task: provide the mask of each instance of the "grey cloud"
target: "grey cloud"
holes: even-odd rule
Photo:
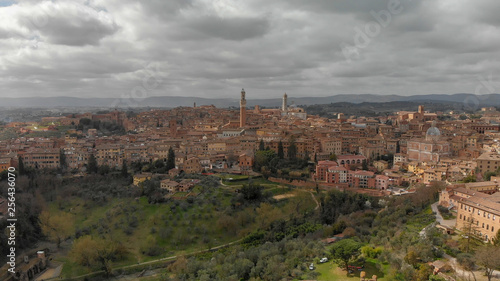
[[[194,0],[149,0],[147,1],[141,1],[140,3],[147,13],[154,15],[160,18],[165,18],[165,16],[171,16],[178,13],[180,10],[190,8],[192,7]],[[133,1],[127,1],[130,3],[138,3]]]
[[[73,46],[99,45],[100,40],[115,33],[118,29],[117,24],[103,11],[97,11],[88,6],[74,5],[66,3],[49,10],[34,10],[32,15],[27,15],[19,21],[32,30],[38,31],[42,37],[46,38],[47,41],[53,44]]]
[[[360,57],[347,62],[339,45],[344,42],[353,46],[357,28],[364,29],[366,24],[375,20],[371,12],[386,9],[390,0],[344,1],[260,0],[242,1],[220,0],[165,1],[161,0],[137,2],[130,0],[115,0],[97,1],[102,7],[90,7],[93,1],[76,0],[63,2],[54,0],[55,11],[48,16],[46,24],[33,25],[28,14],[36,15],[37,1],[23,1],[19,6],[25,12],[16,14],[10,7],[0,8],[0,96],[25,95],[111,96],[117,97],[140,85],[147,74],[143,67],[152,61],[161,67],[151,72],[163,81],[147,95],[182,95],[195,96],[236,97],[243,86],[251,98],[280,97],[285,91],[291,96],[373,93],[388,94],[419,94],[473,92],[479,75],[487,76],[495,72],[500,61],[498,24],[495,18],[499,6],[494,0],[479,0],[475,3],[453,3],[440,0],[401,0],[402,12],[392,16],[390,23],[369,39],[369,44],[358,49]],[[2,12],[11,12],[18,25],[2,23]]]
[[[213,37],[228,40],[234,40],[239,41],[262,36],[267,33],[270,27],[269,21],[265,18],[253,18],[249,17],[247,18],[239,17],[225,18],[217,16],[204,16],[197,18],[187,24],[187,26],[197,31],[202,36]]]

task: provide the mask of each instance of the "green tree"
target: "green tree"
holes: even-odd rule
[[[329,160],[332,161],[337,161],[337,155],[335,153],[331,153],[329,157]]]
[[[175,153],[172,147],[170,147],[168,152],[167,159],[166,168],[168,172],[171,169],[175,168]]]
[[[87,172],[90,173],[97,173],[98,171],[98,167],[96,159],[94,155],[95,154],[91,154],[88,161]]]
[[[492,244],[495,246],[500,247],[500,229],[499,229],[496,234],[495,237],[492,238]]]
[[[251,183],[247,185],[244,184],[241,190],[244,199],[250,201],[257,201],[261,199],[262,197],[262,188],[259,184],[255,184]]]
[[[263,139],[261,139],[259,145],[259,151],[261,151],[265,150],[265,147]]]
[[[470,175],[466,177],[463,180],[464,183],[476,182],[476,176],[474,175]]]
[[[362,163],[362,170],[366,170],[364,171],[368,170],[368,165],[367,160],[363,160]]]
[[[89,267],[94,264],[97,256],[97,252],[95,250],[99,244],[88,235],[79,238],[74,241],[70,256],[73,261],[80,265]]]
[[[355,258],[359,255],[359,251],[361,247],[360,243],[352,239],[345,239],[335,243],[330,250],[332,256],[336,263],[337,263],[341,266],[348,272],[349,268],[349,263]]]
[[[43,234],[56,243],[58,248],[59,248],[62,241],[71,235],[74,231],[74,222],[72,215],[68,213],[63,213],[56,215],[52,215],[47,211],[43,211],[39,217],[40,226]]]
[[[87,118],[83,118],[79,120],[79,124],[84,126],[88,126],[91,125],[92,121],[92,120]]]
[[[63,149],[61,149],[60,152],[60,167],[63,171],[67,166],[66,157]]]
[[[430,276],[432,274],[432,270],[429,264],[421,264],[418,271],[417,272],[416,280],[419,281],[428,281],[429,279],[429,274]]]
[[[110,173],[111,169],[109,165],[102,165],[98,167],[98,173],[101,175],[106,175]]]
[[[20,175],[24,175],[26,172],[22,158],[22,157],[19,156],[18,159],[18,170]]]
[[[284,151],[282,142],[281,139],[278,145],[278,158],[280,159],[284,159]]]
[[[291,140],[288,149],[288,159],[294,161],[292,160],[296,160],[297,156],[297,147],[294,140]]]
[[[125,159],[122,164],[121,173],[122,177],[124,178],[128,178],[129,174],[128,173],[128,169]]]
[[[84,236],[74,241],[70,255],[73,260],[74,261],[81,265],[89,267],[95,267],[100,270],[103,270],[107,277],[111,274],[112,268],[112,262],[124,258],[128,251],[121,243],[115,241],[111,238],[107,239],[95,239],[90,236]]]
[[[404,258],[405,262],[406,262],[411,265],[415,268],[417,267],[418,263],[418,259],[419,259],[418,255],[414,250],[409,250]]]
[[[261,151],[257,151],[255,155],[255,169],[258,171],[260,171],[262,167],[267,166],[268,166],[270,161],[276,156],[275,152],[272,150],[259,150]]]
[[[496,172],[488,171],[486,172],[485,172],[483,177],[485,181],[490,181],[490,180],[492,176],[496,176],[497,174]]]

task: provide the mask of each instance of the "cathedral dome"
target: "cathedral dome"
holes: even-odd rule
[[[440,130],[436,127],[431,127],[427,130],[426,135],[427,136],[440,136],[441,134]]]
[[[438,141],[440,138],[441,134],[440,130],[436,127],[436,123],[435,120],[432,124],[432,126],[427,130],[426,135],[426,140],[431,141]]]

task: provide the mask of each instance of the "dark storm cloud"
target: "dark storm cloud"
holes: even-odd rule
[[[235,97],[243,86],[251,98],[280,97],[285,91],[291,96],[318,96],[365,93],[386,94],[419,94],[473,92],[480,76],[495,75],[500,58],[499,4],[492,0],[467,1],[463,0],[370,0],[362,1],[328,0],[307,1],[303,0],[258,0],[244,1],[222,0],[151,0],[145,1],[113,0],[36,1],[24,0],[0,8],[0,96],[28,95],[109,96],[118,97],[149,81],[162,81],[148,88],[147,95],[177,95]],[[345,53],[345,45],[351,46],[354,53]]]

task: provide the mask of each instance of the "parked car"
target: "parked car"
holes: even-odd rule
[[[320,263],[324,263],[328,261],[329,260],[325,257],[321,259],[320,262]]]
[[[309,270],[314,270],[314,265],[312,262],[309,267]]]

